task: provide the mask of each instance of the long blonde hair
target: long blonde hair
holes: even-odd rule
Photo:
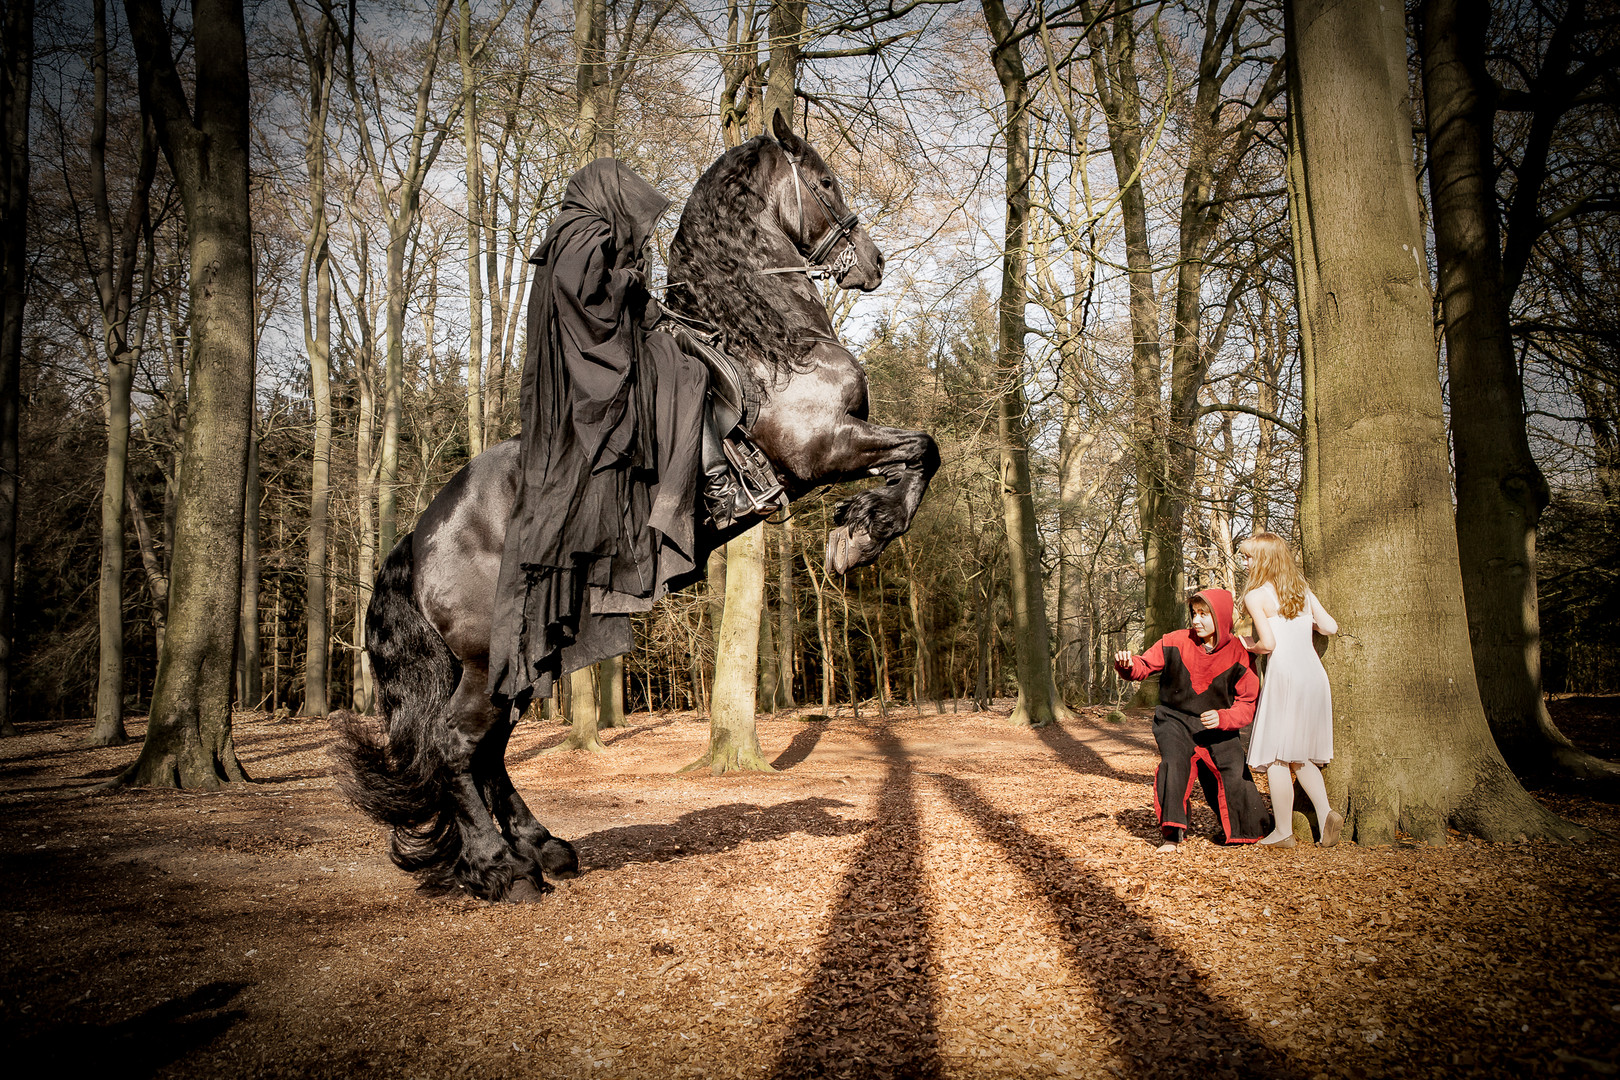
[[[1305,608],[1308,584],[1299,565],[1287,543],[1275,533],[1262,531],[1254,534],[1239,544],[1239,550],[1253,558],[1254,564],[1245,581],[1245,595],[1266,584],[1272,585],[1278,597],[1279,613],[1285,618],[1294,618]]]

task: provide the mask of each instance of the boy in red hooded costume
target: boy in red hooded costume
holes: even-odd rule
[[[1192,628],[1167,634],[1139,657],[1123,651],[1115,655],[1115,668],[1127,679],[1138,681],[1159,673],[1159,704],[1154,715],[1154,733],[1162,757],[1155,776],[1155,806],[1164,841],[1161,851],[1173,851],[1184,838],[1189,819],[1188,804],[1195,775],[1220,823],[1220,843],[1254,843],[1271,830],[1270,816],[1247,768],[1239,731],[1253,720],[1259,687],[1245,648],[1232,633],[1234,599],[1225,589],[1205,589],[1189,599]]]

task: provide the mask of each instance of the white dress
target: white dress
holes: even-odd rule
[[[1276,649],[1270,654],[1252,732],[1248,760],[1251,767],[1260,768],[1276,762],[1312,762],[1322,766],[1333,757],[1331,693],[1327,674],[1312,644],[1313,624],[1309,599],[1300,613],[1287,619],[1279,613],[1268,618]]]

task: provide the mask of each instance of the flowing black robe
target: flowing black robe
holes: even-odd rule
[[[669,200],[614,158],[588,164],[571,178],[559,213],[531,262],[537,264],[528,311],[527,349],[521,391],[520,492],[506,539],[497,591],[490,654],[490,693],[497,706],[523,709],[533,696],[549,697],[559,676],[630,650],[630,612],[646,610],[672,587],[678,588],[699,575],[694,535],[698,504],[701,425],[708,373],[663,333],[648,333],[659,309],[647,292],[642,247]]]

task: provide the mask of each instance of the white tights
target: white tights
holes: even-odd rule
[[[1268,839],[1280,839],[1292,835],[1293,795],[1293,778],[1290,774],[1290,763],[1278,761],[1267,767],[1268,784],[1275,820],[1274,831]],[[1292,763],[1299,782],[1315,808],[1318,822],[1325,823],[1331,810],[1320,769],[1312,762]]]

